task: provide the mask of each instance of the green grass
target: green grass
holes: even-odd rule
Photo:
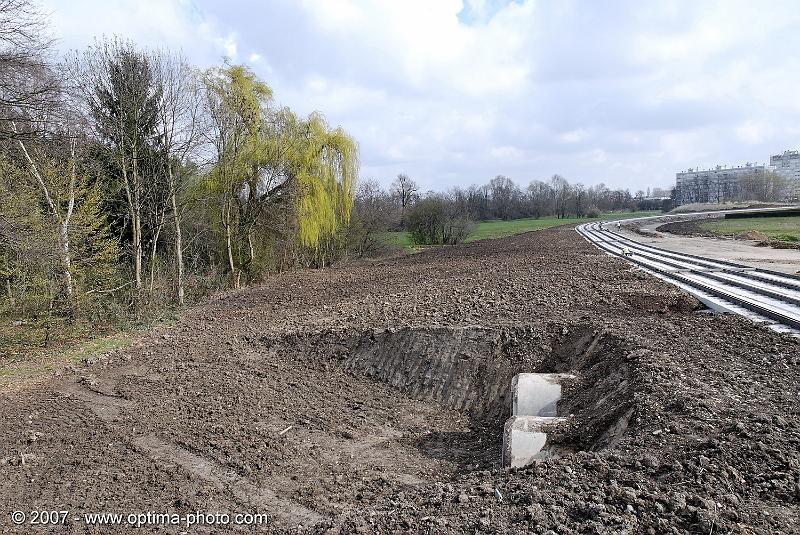
[[[656,215],[662,213],[657,211],[644,211],[642,212],[615,212],[603,214],[598,218],[568,218],[560,219],[553,217],[516,219],[507,221],[499,220],[482,221],[477,223],[476,227],[470,234],[465,241],[469,242],[487,239],[496,239],[526,232],[540,230],[561,225],[576,225],[587,221],[623,219]],[[414,244],[408,231],[394,231],[385,233],[382,239],[386,244],[404,248],[408,252],[415,252],[424,248]]]
[[[701,228],[714,234],[730,236],[745,233],[749,231],[758,231],[775,240],[795,243],[800,241],[800,216],[782,216],[780,217],[761,217],[747,218],[725,219],[700,223]]]
[[[0,318],[0,391],[15,388],[22,388],[41,380],[56,371],[72,364],[101,355],[115,349],[129,347],[139,332],[146,332],[157,326],[171,326],[177,322],[178,315],[174,309],[164,309],[145,320],[124,325],[99,325],[84,321],[69,323],[63,318],[54,317],[49,321],[41,320],[15,321]]]
[[[657,214],[661,212],[634,212],[620,213],[611,213],[603,214],[598,218],[567,218],[561,219],[550,217],[537,219],[533,218],[528,218],[505,221],[501,220],[483,221],[479,222],[476,227],[466,240],[467,242],[505,237],[521,233],[549,228],[561,225],[577,225],[588,221],[597,220],[626,219],[636,217],[643,217]]]
[[[75,341],[71,348],[63,340],[58,347],[45,348],[17,348],[17,355],[10,355],[6,358],[0,359],[0,391],[13,387],[20,388],[42,379],[56,370],[88,358],[103,354],[114,349],[129,347],[134,342],[131,333],[121,332],[82,341]]]

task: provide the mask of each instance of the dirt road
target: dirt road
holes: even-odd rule
[[[329,270],[281,275],[258,287],[230,293],[187,312],[175,327],[152,333],[132,347],[64,372],[36,388],[0,395],[0,531],[72,533],[145,532],[459,533],[480,531],[518,533],[793,533],[800,524],[800,422],[798,418],[800,346],[797,339],[779,335],[736,317],[702,313],[694,300],[589,246],[569,227]],[[577,376],[558,409],[570,423],[555,439],[560,456],[528,468],[510,472],[499,467],[500,430],[506,417],[509,380],[518,371],[569,371]],[[30,526],[32,510],[69,510],[64,526]],[[93,525],[84,513],[114,512],[124,515],[116,527]],[[135,531],[127,514],[172,513],[176,518],[131,517],[148,521]],[[218,516],[187,528],[198,512],[231,514],[226,524]],[[235,526],[235,514],[266,513],[266,524],[243,517]],[[12,511],[25,513],[22,525],[12,525]]]

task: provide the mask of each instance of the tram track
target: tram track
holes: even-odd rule
[[[790,275],[753,267],[663,249],[638,242],[607,229],[602,223],[588,223],[577,226],[576,231],[594,245],[609,254],[621,257],[647,271],[690,292],[713,309],[741,314],[755,321],[764,322],[776,330],[800,334],[800,278]]]

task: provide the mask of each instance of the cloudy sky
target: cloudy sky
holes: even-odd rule
[[[145,45],[180,49],[196,65],[211,66],[225,57],[247,64],[273,87],[277,101],[303,113],[321,110],[331,123],[349,130],[361,144],[362,176],[388,184],[397,173],[407,172],[426,189],[442,190],[457,184],[483,183],[501,173],[523,184],[559,173],[574,181],[635,189],[672,184],[677,169],[768,160],[770,154],[800,146],[800,11],[796,1],[620,1],[518,0],[40,0],[52,17],[52,29],[63,49],[82,48],[96,35],[123,35]]]

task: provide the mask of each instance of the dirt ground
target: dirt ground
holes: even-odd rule
[[[800,524],[800,342],[737,317],[708,314],[691,298],[586,244],[571,228],[560,228],[321,271],[283,274],[258,287],[231,292],[186,312],[176,326],[155,331],[131,346],[61,372],[36,387],[0,393],[0,533],[218,532],[331,533],[798,533]],[[569,423],[551,438],[557,456],[518,471],[500,468],[500,432],[508,411],[509,378],[519,371],[570,372],[576,376],[558,408]],[[115,527],[91,525],[84,513],[180,514],[180,526],[160,518],[137,529],[123,521]],[[186,516],[201,513],[267,513],[267,522],[255,526],[217,520],[186,527]],[[63,525],[31,525],[32,511],[69,510]],[[23,525],[12,524],[13,511],[26,513]]]
[[[703,256],[714,259],[727,260],[753,267],[768,269],[790,274],[800,274],[800,249],[793,247],[769,247],[756,240],[736,239],[724,237],[715,237],[704,231],[693,221],[681,221],[669,223],[661,220],[654,222],[643,222],[635,231],[623,225],[621,234],[640,242],[673,251]]]

